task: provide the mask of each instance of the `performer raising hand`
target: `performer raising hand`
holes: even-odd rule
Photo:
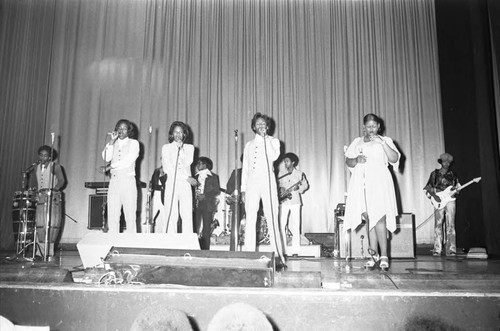
[[[121,119],[117,123],[113,132],[110,133],[110,140],[106,145],[102,153],[102,158],[109,163],[105,166],[101,167],[104,172],[110,171],[111,175],[107,197],[108,219],[109,233],[120,233],[120,219],[122,206],[124,213],[127,232],[136,233],[137,188],[135,172],[135,164],[139,154],[139,143],[135,138],[135,132],[133,124],[129,121],[125,119]]]

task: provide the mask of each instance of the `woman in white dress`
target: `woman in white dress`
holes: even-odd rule
[[[354,230],[366,220],[369,231],[368,236],[371,250],[377,252],[380,247],[380,254],[376,253],[364,266],[371,269],[375,266],[375,261],[380,261],[379,266],[384,270],[389,269],[389,263],[387,251],[387,230],[394,232],[396,228],[396,217],[398,213],[393,179],[388,168],[389,162],[396,169],[401,155],[390,137],[380,136],[380,120],[375,114],[368,114],[363,118],[364,136],[355,138],[348,148],[345,154],[347,166],[351,172],[351,176],[348,188],[344,221],[346,229]]]

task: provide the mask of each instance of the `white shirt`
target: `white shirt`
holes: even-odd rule
[[[268,173],[268,170],[272,172],[273,170],[273,162],[280,156],[280,143],[279,139],[269,136],[263,137],[255,133],[255,138],[247,143],[244,150],[244,154],[242,172],[241,192],[245,192],[250,178],[254,176],[261,176]],[[267,151],[267,157],[265,156]]]
[[[197,173],[198,177],[197,181],[198,179],[199,184],[197,188],[197,192],[200,194],[203,194],[204,192],[204,188],[206,179],[208,176],[212,176],[212,174],[210,170],[209,169],[205,169],[203,170],[202,170]]]
[[[135,162],[139,155],[139,144],[137,140],[126,137],[127,138],[122,139],[118,139],[112,144],[108,143],[102,153],[103,159],[107,162],[111,161],[111,173],[118,172],[128,175],[135,175]]]
[[[176,176],[176,180],[182,180],[186,179],[191,176],[191,169],[190,167],[193,161],[194,153],[194,146],[190,144],[184,144],[180,149],[175,142],[171,142],[173,143],[165,144],[162,148],[162,164],[164,172],[168,175],[169,180],[174,178],[174,174]]]

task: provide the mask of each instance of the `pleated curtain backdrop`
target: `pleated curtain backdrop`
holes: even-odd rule
[[[51,132],[67,177],[65,220],[62,242],[76,242],[87,233],[88,197],[94,191],[84,188],[84,182],[104,180],[96,169],[103,164],[100,154],[107,134],[122,117],[137,124],[143,154],[138,168],[141,182],[147,182],[159,160],[161,146],[166,143],[170,123],[175,120],[184,121],[190,126],[199,155],[211,157],[223,187],[235,165],[234,129],[239,131],[239,152],[253,136],[249,123],[255,112],[271,115],[275,122],[274,135],[283,142],[285,152],[295,152],[300,158],[299,168],[306,173],[311,187],[304,198],[302,232],[333,232],[334,208],[344,200],[349,174],[344,162],[343,148],[362,133],[362,117],[371,112],[380,115],[385,122],[386,134],[394,139],[403,155],[401,167],[394,172],[399,197],[400,212],[415,213],[417,226],[433,212],[422,191],[430,172],[437,166],[436,159],[444,147],[441,117],[438,62],[434,8],[432,0],[147,0],[0,0],[0,105],[2,112],[0,185],[1,189],[1,247],[12,246],[12,196],[20,186],[22,170],[35,160],[38,146],[51,143]],[[417,242],[432,242],[432,226],[431,221],[417,231]]]

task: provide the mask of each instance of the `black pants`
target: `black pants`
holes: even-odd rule
[[[195,229],[196,233],[199,233],[200,226],[203,221],[203,227],[199,241],[200,242],[200,246],[202,250],[209,250],[210,248],[211,225],[213,218],[214,212],[201,207],[197,207],[195,214]]]

